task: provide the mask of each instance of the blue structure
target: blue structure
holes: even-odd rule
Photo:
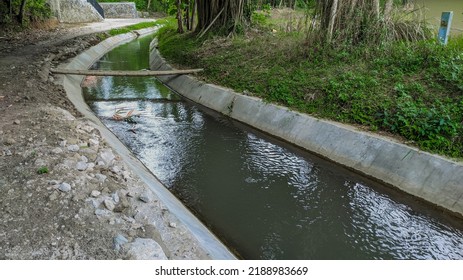
[[[438,34],[438,38],[440,42],[444,45],[446,45],[448,41],[448,38],[450,31],[453,16],[453,12],[451,11],[449,12],[443,12],[441,18],[441,22]]]

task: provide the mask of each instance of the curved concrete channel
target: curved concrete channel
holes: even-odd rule
[[[173,90],[186,98],[248,125],[357,172],[371,178],[415,196],[460,216],[463,216],[463,164],[398,143],[386,138],[359,130],[353,127],[334,122],[318,119],[305,114],[292,111],[284,107],[263,102],[261,99],[240,94],[229,89],[199,81],[191,76],[183,75],[181,76],[164,76],[157,78]],[[150,70],[170,70],[174,69],[160,55],[156,47],[156,39],[150,46]]]
[[[85,102],[82,94],[81,83],[84,77],[76,75],[65,75],[62,82],[68,97],[71,101],[82,114],[96,125],[103,137],[108,143],[121,157],[127,164],[150,188],[164,204],[186,227],[212,259],[237,259],[221,241],[217,238],[172,194],[165,187],[127,148],[94,114]],[[60,67],[67,69],[88,69],[99,59],[105,54],[116,47],[132,40],[140,36],[150,35],[157,31],[157,27],[140,30],[132,33],[123,34],[109,38],[75,57],[71,62]]]

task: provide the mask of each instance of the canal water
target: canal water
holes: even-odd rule
[[[89,105],[102,120],[162,182],[226,244],[241,257],[247,259],[463,259],[463,221],[433,210],[410,197],[364,178],[324,160],[260,133],[250,128],[184,100],[152,78],[105,77],[100,79],[88,78],[83,93]],[[116,48],[94,65],[96,69],[127,70],[136,70],[148,68],[148,45],[151,38],[147,37]],[[113,120],[112,116],[116,113],[125,117],[130,110],[136,115],[129,122]]]

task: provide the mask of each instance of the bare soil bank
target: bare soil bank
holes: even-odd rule
[[[101,40],[95,35],[78,36],[79,32],[62,27],[51,31],[36,30],[13,34],[4,34],[0,31],[0,237],[0,259],[202,259],[209,258],[189,232],[125,164],[107,144],[90,122],[82,118],[67,98],[63,88],[55,83],[48,70]]]

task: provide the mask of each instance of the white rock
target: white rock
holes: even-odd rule
[[[67,146],[68,151],[75,152],[79,151],[79,149],[80,149],[78,145],[75,144]]]
[[[61,141],[59,143],[60,148],[61,147],[66,147],[67,141],[65,140]]]
[[[88,158],[86,156],[82,156],[80,157],[81,161],[82,161],[86,163],[88,163]]]
[[[96,174],[95,176],[99,181],[103,183],[107,178],[107,176],[102,174]]]
[[[94,129],[95,128],[89,125],[84,124],[79,127],[77,128],[80,129],[88,133],[92,132]]]
[[[62,182],[58,188],[59,190],[63,192],[67,192],[71,191],[71,185],[65,182],[63,182],[63,184]]]
[[[110,171],[116,174],[120,174],[121,172],[121,171],[120,167],[116,166],[112,166],[110,169]]]
[[[105,149],[100,152],[99,156],[103,162],[107,165],[111,165],[114,160],[115,160],[115,156],[112,151],[113,150],[108,149]]]
[[[88,167],[88,164],[85,162],[81,161],[79,162],[78,162],[76,166],[77,170],[81,171],[85,171]]]
[[[122,219],[130,223],[135,223],[136,220],[134,218],[130,217],[128,217],[124,215],[123,217],[122,215]]]
[[[113,211],[115,207],[115,205],[113,201],[109,199],[105,199],[103,203],[104,203],[105,206],[108,210]]]
[[[98,147],[99,145],[99,141],[95,139],[91,138],[93,139],[89,139],[89,146],[92,147]]]
[[[95,165],[94,163],[88,163],[87,166],[87,170],[94,170],[92,169],[96,166]]]
[[[60,148],[58,147],[53,149],[50,151],[54,154],[59,154],[63,152],[64,151]]]
[[[161,246],[157,242],[152,239],[137,238],[131,243],[126,244],[128,249],[127,253],[130,259],[139,260],[168,260]]]
[[[148,203],[152,201],[152,200],[151,196],[147,193],[144,193],[140,195],[139,200],[144,201],[142,202]]]
[[[122,175],[125,180],[128,180],[130,177],[130,172],[128,171],[124,171],[123,170]]]
[[[18,119],[14,120],[14,122],[13,123],[17,125],[21,124],[20,123],[20,120],[16,120]]]
[[[114,249],[118,251],[119,251],[121,247],[122,246],[128,242],[127,238],[120,234],[119,234],[113,239]]]
[[[178,227],[177,226],[176,223],[172,222],[169,222],[169,227],[174,228]]]
[[[91,192],[91,196],[95,198],[99,196],[101,193],[100,191],[94,190]]]
[[[96,209],[95,211],[95,215],[98,217],[106,217],[111,216],[112,212],[109,211],[105,209]]]
[[[119,224],[123,223],[123,220],[119,218],[113,218],[115,217],[111,218],[110,217],[109,224],[112,225]]]
[[[119,203],[120,201],[119,195],[117,193],[113,193],[112,196],[112,198],[115,203]]]

